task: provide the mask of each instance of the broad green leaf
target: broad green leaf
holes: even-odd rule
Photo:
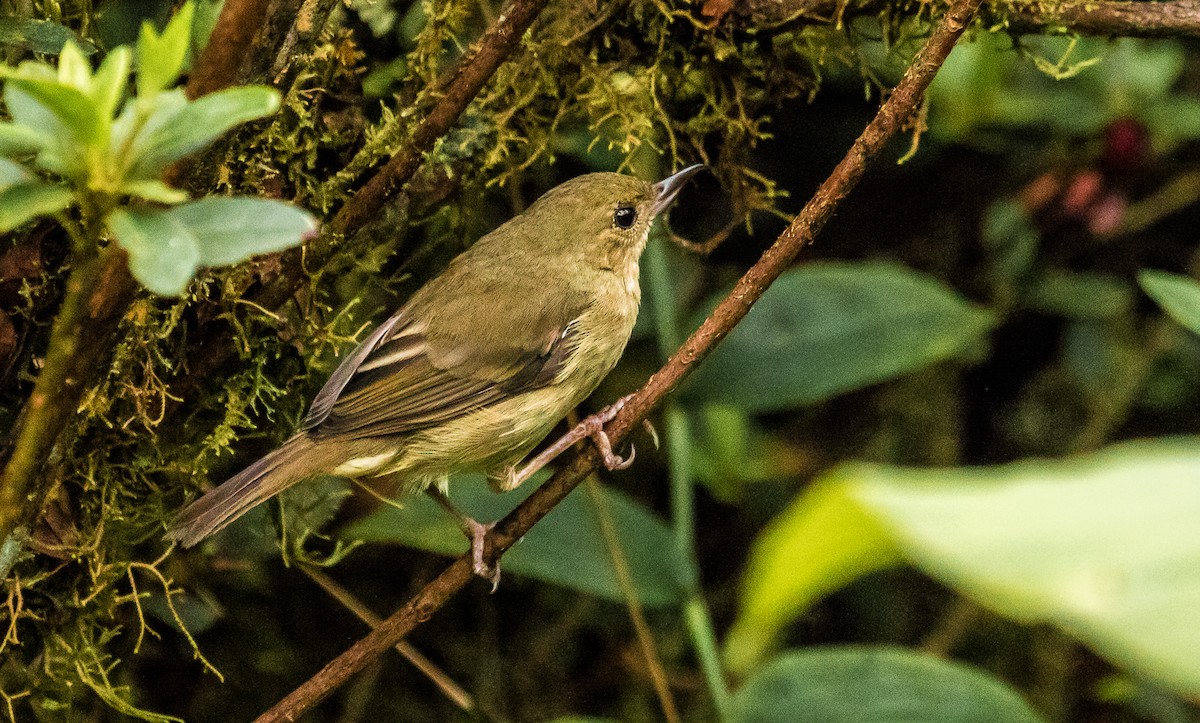
[[[30,120],[31,115],[51,115],[58,125],[69,130],[75,137],[78,143],[87,146],[95,145],[100,137],[101,121],[91,98],[80,89],[52,81],[18,77],[11,77],[5,81],[5,94],[6,104],[15,121],[32,129],[47,132],[48,128]],[[30,112],[28,108],[18,111],[7,100],[17,91],[29,97],[29,102],[39,104],[43,110],[41,114]],[[80,153],[85,150],[77,147],[76,152]]]
[[[815,264],[789,271],[771,287],[747,317],[697,370],[683,392],[688,399],[727,403],[752,412],[768,412],[811,403],[907,373],[958,354],[981,342],[994,321],[991,313],[970,304],[934,279],[892,264],[871,262]]]
[[[129,253],[129,265],[132,275],[152,292],[169,296],[178,295],[184,291],[200,264],[200,256],[197,242],[185,225],[171,215],[170,211],[151,210],[137,211],[118,209],[110,215],[110,226],[119,243]]]
[[[501,559],[504,573],[520,574],[614,600],[622,600],[592,504],[585,490],[575,490]],[[676,604],[682,599],[681,562],[674,558],[671,532],[663,522],[621,493],[605,488],[604,495],[643,604],[658,606]],[[403,510],[387,507],[342,531],[342,537],[375,542],[391,542],[451,556],[463,555],[469,545],[461,531],[441,508],[424,494],[400,498]],[[492,493],[478,477],[456,477],[450,485],[451,497],[460,510],[483,522],[499,520],[534,490],[539,477],[513,492],[501,495]]]
[[[64,186],[47,184],[38,182],[25,182],[9,186],[0,190],[0,232],[7,232],[38,216],[51,214],[66,208],[73,198],[71,191]]]
[[[309,213],[295,206],[276,200],[241,197],[209,197],[178,206],[172,212],[173,216],[186,226],[197,240],[201,263],[208,266],[218,266],[236,263],[255,255],[283,250],[297,245],[313,235],[317,228],[316,219]]]
[[[8,122],[0,122],[0,156],[7,157],[16,157],[27,156],[40,150],[50,143],[50,139],[46,135],[28,127]]]
[[[45,140],[36,158],[37,164],[47,170],[71,178],[81,178],[87,174],[82,154],[65,151],[71,147],[72,132],[56,115],[24,90],[13,83],[6,83],[3,92],[5,106],[15,121],[14,129],[22,129],[28,133],[42,135]],[[24,139],[17,142],[24,143]]]
[[[948,469],[911,469],[871,465],[849,465],[836,470],[794,504],[815,514],[834,503],[859,509],[858,520],[848,515],[842,535],[874,538],[882,555],[897,547],[917,567],[995,611],[1023,622],[1055,624],[1121,666],[1191,696],[1200,694],[1200,628],[1194,624],[1200,598],[1200,438],[1124,443],[1091,455],[1059,461],[1032,460],[994,468]],[[827,526],[792,526],[791,557],[770,551],[765,542],[756,547],[751,570],[765,563],[764,555],[775,554],[776,564],[804,568],[808,550],[826,547]],[[744,600],[755,600],[757,581],[748,578]],[[792,595],[812,600],[822,591],[793,589]],[[734,630],[751,623],[745,609]],[[795,507],[780,519],[796,517]],[[756,652],[746,648],[743,659]]]
[[[812,487],[766,528],[755,541],[743,578],[740,612],[726,642],[726,657],[733,671],[749,671],[772,645],[780,630],[821,598],[863,575],[901,562],[900,552],[883,529],[842,488],[826,483],[818,483]]]
[[[788,652],[757,673],[734,695],[732,721],[739,723],[1037,723],[1042,720],[1017,693],[1002,682],[972,667],[897,648],[856,646],[840,646]]]
[[[96,104],[98,113],[105,123],[109,123],[124,99],[133,56],[128,48],[123,46],[114,49],[106,56],[93,78],[91,84],[91,96]]]
[[[85,55],[93,55],[96,51],[95,46],[78,38],[72,31],[60,24],[42,19],[3,17],[0,21],[0,44],[24,47],[36,53],[47,55],[59,54],[67,41],[74,42]]]
[[[152,124],[148,122],[146,128],[139,135],[129,177],[138,180],[158,178],[169,164],[206,146],[230,129],[244,122],[270,115],[279,109],[280,93],[266,86],[242,86],[213,93],[188,103],[174,112],[166,111],[156,114],[159,120]]]
[[[138,73],[137,84],[139,97],[146,98],[172,85],[181,72],[189,44],[194,7],[191,2],[186,2],[169,22],[161,35],[148,20],[143,23],[137,46],[138,56]]]
[[[1156,270],[1143,270],[1138,275],[1138,280],[1144,291],[1176,321],[1194,333],[1200,334],[1200,283],[1187,277]]]

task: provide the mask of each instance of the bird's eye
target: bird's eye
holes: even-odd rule
[[[613,220],[616,227],[623,229],[630,229],[634,224],[637,217],[637,211],[633,206],[625,205],[621,205],[615,211]]]

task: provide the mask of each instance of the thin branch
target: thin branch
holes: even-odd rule
[[[476,706],[473,696],[463,688],[439,667],[408,642],[401,640],[394,646],[397,652],[438,687],[440,691],[458,707],[465,711],[473,711]],[[382,619],[363,603],[321,570],[311,565],[301,564],[299,569],[338,602],[368,626],[374,628],[381,623]]]
[[[680,719],[678,708],[670,690],[669,681],[656,647],[654,636],[647,622],[642,604],[617,530],[599,481],[595,475],[590,475],[585,485],[613,567],[613,571],[623,595],[632,624],[665,719],[669,723],[679,723]]]
[[[1015,33],[1028,34],[1064,31],[1086,35],[1145,37],[1200,37],[1200,0],[1170,0],[1162,2],[1107,0],[1066,0],[1058,2],[1039,0],[995,0],[983,13],[985,22]],[[861,0],[849,4],[843,0],[744,0],[735,5],[723,22],[748,28],[767,28],[791,24],[827,23],[857,16],[873,16],[892,6],[902,12],[901,6],[878,0]]]
[[[847,154],[801,212],[698,329],[657,373],[633,396],[605,430],[614,444],[619,443],[659,404],[743,317],[776,278],[787,269],[801,249],[807,246],[862,177],[869,162],[877,158],[886,143],[901,130],[905,122],[919,109],[925,90],[977,10],[982,0],[958,0],[949,10],[908,69],[904,77]],[[293,721],[433,615],[474,578],[469,554],[457,559],[394,614],[257,719],[257,723]],[[486,547],[488,561],[494,563],[599,465],[600,457],[594,446],[589,446],[566,461],[561,469],[491,530]]]
[[[264,19],[269,17],[267,11],[270,0],[226,0],[203,53],[191,73],[186,91],[189,98],[194,99],[229,86],[237,77],[240,69],[253,50],[255,37],[263,27]]]
[[[342,207],[330,225],[333,235],[349,235],[360,228],[383,207],[385,202],[399,192],[419,168],[424,156],[451,127],[500,66],[519,44],[522,37],[547,4],[549,0],[514,0],[503,9],[496,21],[442,85],[445,92],[405,145]]]

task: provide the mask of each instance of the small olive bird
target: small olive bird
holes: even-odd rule
[[[335,370],[313,401],[299,431],[284,444],[184,508],[166,535],[186,547],[221,529],[252,508],[297,483],[321,473],[360,479],[397,475],[405,492],[426,490],[458,516],[472,542],[475,572],[494,581],[496,574],[483,563],[483,535],[488,528],[453,510],[444,494],[448,475],[463,471],[484,471],[496,492],[513,489],[556,454],[581,438],[593,437],[611,470],[629,464],[613,453],[601,426],[618,411],[621,401],[588,419],[523,468],[516,465],[574,408],[584,400],[619,361],[633,328],[640,301],[639,262],[653,219],[668,207],[686,181],[703,167],[695,164],[655,184],[617,173],[594,173],[576,177],[548,191],[525,211],[479,240],[412,296],[411,300],[367,337]]]

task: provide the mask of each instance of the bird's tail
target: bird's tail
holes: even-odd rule
[[[223,528],[254,507],[295,484],[321,471],[314,467],[311,453],[316,444],[305,434],[301,433],[293,437],[276,449],[184,508],[173,522],[165,537],[169,540],[178,541],[185,549]]]

